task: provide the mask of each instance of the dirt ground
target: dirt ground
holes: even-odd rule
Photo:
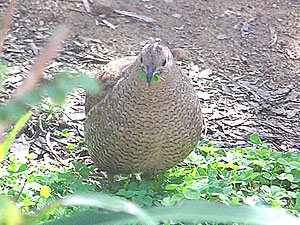
[[[67,67],[93,74],[108,60],[129,55],[137,55],[144,41],[151,37],[158,37],[171,48],[181,48],[189,51],[189,57],[177,63],[191,78],[201,100],[206,123],[203,138],[212,141],[220,147],[252,147],[249,138],[251,134],[258,133],[262,140],[266,140],[274,150],[300,153],[300,4],[299,0],[223,0],[189,0],[119,0],[112,3],[108,1],[56,0],[23,0],[17,5],[13,23],[1,57],[12,67],[13,76],[5,81],[5,92],[0,93],[2,99],[8,98],[22,80],[34,61],[35,57],[59,24],[66,24],[70,29],[70,35],[57,57],[48,67],[45,73],[47,77],[54,76],[59,69]],[[84,93],[81,89],[71,95],[62,115],[58,113],[48,126],[41,127],[40,122],[50,121],[49,114],[42,112],[34,117],[22,136],[27,136],[28,150],[38,147],[42,153],[44,147],[50,150],[65,148],[70,140],[59,139],[53,135],[53,131],[60,131],[66,128],[74,133],[73,139],[82,139],[84,115],[83,111]],[[6,1],[0,0],[0,15],[2,19],[8,5]],[[24,144],[24,138],[19,142]]]

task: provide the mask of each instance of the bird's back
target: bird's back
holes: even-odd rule
[[[86,115],[93,106],[101,101],[106,95],[116,84],[121,77],[125,74],[122,72],[136,60],[136,56],[129,56],[123,58],[117,59],[110,62],[101,69],[96,78],[98,82],[99,86],[101,90],[96,94],[86,93],[87,96],[85,100],[85,113]]]

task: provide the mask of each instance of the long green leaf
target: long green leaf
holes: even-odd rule
[[[7,153],[17,134],[23,127],[32,114],[32,113],[33,112],[29,111],[19,119],[15,126],[9,135],[5,140],[0,146],[0,161],[2,161]]]
[[[234,222],[250,224],[271,225],[287,225],[285,224],[294,225],[300,225],[300,219],[294,216],[288,214],[282,210],[263,207],[237,206],[229,206],[213,202],[205,201],[184,201],[175,206],[171,207],[159,208],[153,208],[146,211],[150,216],[158,221],[165,220],[192,222],[196,221],[201,222],[229,223]]]
[[[202,223],[200,222],[223,223],[234,223],[232,222],[255,225],[274,225],[272,224],[281,225],[300,225],[300,219],[294,216],[288,214],[282,210],[263,207],[237,206],[228,206],[214,202],[202,201],[184,201],[175,206],[169,207],[160,207],[144,210],[153,220],[157,221],[170,220],[174,222],[195,222]],[[93,211],[82,212],[70,217],[65,217],[45,224],[49,225],[70,224],[84,224],[88,225],[101,224],[121,224],[136,223],[140,221],[136,218],[138,217],[123,213],[110,212],[104,213],[100,211],[91,210]],[[106,208],[106,206],[102,204],[102,208]],[[110,203],[114,204],[114,200]]]
[[[13,202],[8,199],[4,197],[0,196],[0,224],[13,225],[19,224],[23,224],[23,220],[21,211],[19,210]]]
[[[282,210],[262,207],[236,206],[228,206],[214,202],[202,201],[187,201],[181,202],[175,206],[169,207],[161,207],[142,210],[131,203],[122,199],[115,197],[99,193],[90,193],[84,194],[75,195],[57,202],[54,206],[87,206],[101,208],[107,210],[114,211],[112,212],[93,210],[85,211],[72,216],[63,218],[46,223],[47,225],[70,224],[84,224],[88,225],[97,224],[124,224],[142,222],[145,224],[157,224],[153,221],[171,220],[180,222],[201,222],[224,223],[231,223],[233,222],[251,224],[269,225],[274,224],[282,225],[286,224],[293,225],[300,224],[300,219],[286,213]],[[47,210],[38,215],[45,214]]]
[[[132,215],[124,213],[109,212],[105,212],[97,210],[89,210],[91,211],[83,212],[79,213],[70,217],[65,217],[60,219],[45,223],[45,225],[60,225],[64,224],[81,225],[83,224],[88,225],[106,225],[127,224],[134,224],[140,222],[140,220],[136,217]]]
[[[147,215],[144,211],[132,203],[119,197],[117,197],[105,194],[92,192],[90,193],[86,193],[74,195],[62,200],[58,201],[53,205],[41,212],[33,218],[26,217],[26,221],[29,223],[34,223],[39,221],[37,220],[44,217],[42,216],[50,212],[55,208],[62,206],[84,206],[100,208],[116,212],[121,215],[120,213],[124,212],[135,217],[144,224],[149,225],[154,225],[156,224],[152,218]],[[111,218],[109,213],[107,214],[100,214],[100,212],[94,217],[79,215],[83,218],[87,218],[87,221],[83,224],[97,224],[96,221],[99,221],[99,224],[104,224],[105,220],[108,224],[118,224],[124,219],[125,221],[126,216],[121,217],[117,218]],[[81,224],[75,222],[81,217],[71,217],[67,219],[69,220],[68,224]],[[60,220],[46,224],[66,224]],[[112,223],[111,219],[114,219],[114,221],[119,223]],[[130,221],[136,221],[129,217]]]
[[[82,73],[76,75],[68,73],[61,73],[48,83],[41,85],[37,87],[29,93],[23,96],[19,100],[13,99],[8,100],[5,104],[0,106],[0,121],[4,121],[9,120],[15,121],[22,115],[30,108],[39,104],[43,97],[47,96],[51,98],[54,102],[60,105],[64,103],[67,96],[70,93],[75,89],[79,87],[83,88],[88,91],[93,93],[97,93],[100,89],[95,80],[87,75]]]

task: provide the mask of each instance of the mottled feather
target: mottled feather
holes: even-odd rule
[[[189,78],[177,66],[169,49],[164,45],[151,39],[137,57],[127,57],[110,62],[99,75],[98,79],[102,88],[101,93],[97,95],[87,94],[86,101],[85,137],[90,155],[95,164],[102,170],[106,171],[110,174],[126,174],[142,172],[151,175],[163,172],[185,159],[196,146],[200,137],[203,121],[199,100],[195,91],[192,86]],[[150,78],[157,75],[162,79],[151,83],[141,79],[141,71],[145,71]]]

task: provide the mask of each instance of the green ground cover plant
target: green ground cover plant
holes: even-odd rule
[[[71,194],[79,194],[89,192],[96,192],[109,193],[107,189],[102,189],[103,185],[111,185],[111,193],[124,199],[130,200],[138,206],[147,209],[156,206],[175,206],[184,200],[211,200],[229,205],[271,206],[273,208],[281,208],[290,213],[299,216],[300,208],[299,182],[300,176],[300,160],[299,155],[274,152],[267,148],[267,144],[262,142],[255,133],[251,138],[252,142],[255,138],[260,141],[255,143],[252,149],[226,149],[218,148],[210,142],[205,141],[199,144],[198,148],[180,165],[157,177],[144,179],[139,176],[118,177],[113,184],[109,184],[102,178],[89,178],[88,174],[95,173],[95,166],[88,167],[84,164],[75,162],[69,167],[56,168],[51,165],[41,165],[28,155],[25,161],[21,162],[9,156],[2,163],[0,181],[1,190],[0,195],[14,199],[18,198],[16,204],[24,212],[29,212],[42,210],[46,206]],[[85,206],[75,207],[68,206],[51,211],[41,217],[43,222],[59,218],[63,216],[89,212]]]

